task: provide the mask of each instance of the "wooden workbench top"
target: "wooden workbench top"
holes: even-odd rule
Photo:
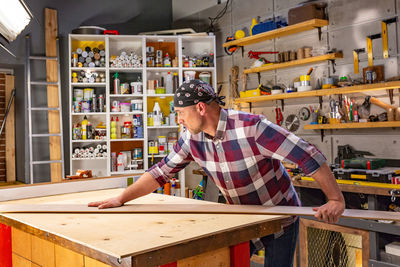
[[[59,244],[88,256],[113,265],[117,260],[122,260],[122,266],[132,266],[134,260],[139,267],[138,262],[165,263],[181,258],[191,256],[209,250],[231,245],[257,237],[272,233],[280,229],[280,220],[286,216],[262,215],[197,214],[75,214],[41,213],[37,214],[29,213],[9,213],[0,215],[0,222],[17,228]],[[0,204],[23,204],[85,204],[91,201],[100,200],[116,196],[124,189],[109,189],[107,190],[95,191],[4,202]],[[151,194],[128,203],[135,204],[153,204],[157,203],[180,204],[211,204],[209,202],[157,194]],[[158,258],[154,261],[150,261],[151,257]]]

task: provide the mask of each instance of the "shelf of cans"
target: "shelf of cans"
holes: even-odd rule
[[[107,151],[107,145],[103,144],[104,145],[99,144],[97,145],[90,145],[79,147],[74,148],[73,150],[72,159],[98,159],[103,158],[101,159],[106,159],[108,154]]]
[[[117,152],[112,152],[111,155],[111,172],[114,173],[121,173],[138,170],[143,170],[144,166],[143,156],[143,152],[142,148],[135,148],[131,150],[121,151],[117,154]]]
[[[92,68],[99,67],[104,67],[106,66],[106,62],[105,57],[106,56],[105,47],[103,44],[99,44],[99,45],[95,47],[87,46],[83,47],[79,47],[74,51],[72,51],[71,56],[72,56],[71,61],[71,67],[88,67]]]
[[[72,71],[71,74],[71,78],[72,76],[71,82],[74,84],[81,84],[79,83],[88,84],[105,84],[106,81],[105,72],[101,72],[93,69],[87,69],[83,70],[84,69],[77,71]]]
[[[72,101],[73,105],[72,108],[72,112],[76,114],[79,113],[104,113],[106,110],[104,93],[104,90],[93,88],[73,88],[73,97]],[[97,89],[99,92],[103,92],[102,94],[96,94]]]
[[[82,121],[77,123],[74,123],[72,130],[72,139],[73,141],[82,140],[84,140],[106,141],[106,134],[107,130],[101,121],[96,127],[93,127],[92,123],[88,120],[86,115],[85,115]]]
[[[110,131],[110,140],[112,141],[117,140],[121,140],[126,139],[126,141],[130,140],[134,141],[135,140],[143,140],[144,136],[143,119],[143,115],[132,115],[132,120],[130,116],[122,116],[121,119],[117,116],[115,118],[111,116]]]
[[[138,55],[133,51],[129,52],[129,53],[125,51],[120,51],[122,52],[118,55],[111,55],[110,58],[110,67],[113,68],[139,68],[143,67],[142,62],[142,57]]]
[[[178,136],[177,132],[168,132],[168,137],[164,135],[161,135],[157,137],[157,139],[148,141],[148,157],[151,158],[154,156],[157,157],[162,157],[166,156],[169,152],[173,150],[173,146],[175,145],[178,140]]]

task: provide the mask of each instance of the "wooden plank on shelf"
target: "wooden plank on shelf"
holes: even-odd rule
[[[314,129],[312,130],[333,129],[344,129],[365,128],[374,128],[395,127],[400,127],[400,121],[387,121],[383,122],[376,122],[356,123],[347,123],[327,124],[309,124],[304,126],[304,129],[309,130]]]
[[[355,181],[336,180],[341,191],[345,192],[349,192],[367,194],[382,195],[387,196],[391,196],[390,191],[395,188],[399,185],[383,184],[382,183],[382,187],[365,185],[364,184],[369,182]],[[318,183],[314,181],[306,180],[297,180],[293,181],[293,186],[298,187],[320,189],[320,187]],[[348,181],[350,183],[344,183]],[[376,184],[375,182],[371,184]]]
[[[246,74],[256,73],[274,70],[278,69],[287,68],[305,65],[309,64],[316,63],[328,60],[333,60],[343,58],[343,54],[340,52],[335,52],[337,53],[332,53],[319,56],[317,56],[301,59],[291,61],[282,63],[270,64],[265,66],[247,69],[246,69],[242,72]]]
[[[311,97],[325,96],[330,95],[355,93],[373,91],[389,89],[393,89],[400,88],[400,81],[390,81],[392,82],[387,82],[371,84],[367,84],[352,86],[335,88],[329,89],[315,90],[303,92],[285,93],[284,94],[268,95],[253,97],[239,98],[235,99],[235,104],[244,103],[251,103],[268,101],[284,99]]]
[[[50,213],[90,213],[94,214],[105,213],[111,214],[115,213],[126,214],[149,213],[187,214],[242,214],[265,215],[287,215],[310,216],[314,216],[315,212],[311,207],[278,206],[268,207],[253,205],[236,205],[214,204],[128,204],[117,208],[109,209],[99,209],[95,207],[89,207],[85,204],[4,204],[0,206],[0,213],[39,213],[43,214]],[[355,209],[346,209],[342,216],[348,218],[352,218],[378,220],[378,219],[387,220],[395,220],[400,221],[400,215],[392,212],[380,211],[359,210]]]
[[[54,9],[45,8],[45,30],[46,52],[46,57],[57,57],[57,44],[58,32],[57,11]],[[49,136],[50,156],[50,160],[61,160],[61,136]],[[48,107],[53,108],[60,107],[59,99],[58,86],[54,85],[47,85],[47,101]],[[51,111],[48,111],[48,123],[49,133],[60,133],[60,112],[55,110]],[[47,82],[58,82],[58,62],[54,60],[46,60]],[[62,172],[62,163],[50,163],[51,179],[52,182],[58,182],[62,180],[64,175]]]
[[[10,107],[5,127],[6,151],[5,162],[6,160],[6,182],[16,182],[15,154],[15,98]],[[6,75],[6,79],[5,94],[7,106],[9,100],[11,96],[12,91],[14,88],[14,76],[10,75]]]
[[[298,33],[305,31],[312,30],[318,27],[326,26],[329,24],[328,20],[314,19],[306,21],[296,24],[273,30],[258,34],[251,36],[246,37],[236,40],[229,42],[224,43],[222,47],[227,47],[235,45],[240,46],[244,46],[264,41],[271,39],[285,36]]]

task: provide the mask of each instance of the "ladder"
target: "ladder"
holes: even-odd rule
[[[59,48],[59,39],[56,37],[57,48],[56,57],[42,56],[34,56],[30,54],[30,35],[26,35],[26,71],[28,111],[29,146],[30,178],[30,183],[34,184],[33,169],[34,166],[40,164],[50,164],[51,172],[51,181],[60,180],[64,177],[64,151],[63,138],[62,115],[61,94],[60,71],[60,62],[59,57],[60,53]],[[35,60],[48,62],[51,61],[56,61],[58,77],[56,82],[42,81],[31,81],[31,61]],[[58,91],[58,106],[54,107],[32,107],[32,92],[40,86],[56,86]],[[49,129],[49,133],[32,134],[32,112],[48,111],[48,120],[52,120],[51,112],[58,112],[59,123],[59,127],[56,127],[56,131]],[[49,144],[50,160],[42,161],[37,161],[33,160],[33,142],[38,138],[42,138],[47,136],[49,139]],[[59,152],[52,155],[52,149],[55,143],[55,146],[60,145]],[[49,95],[49,87],[47,92]],[[55,155],[57,159],[53,159]],[[57,165],[61,164],[61,168]]]

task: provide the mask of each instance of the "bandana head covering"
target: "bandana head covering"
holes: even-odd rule
[[[174,107],[185,107],[195,105],[200,102],[209,103],[215,101],[222,106],[226,104],[222,101],[226,96],[220,96],[215,92],[213,87],[209,84],[200,80],[190,80],[190,81],[182,83],[177,89],[174,96]]]

